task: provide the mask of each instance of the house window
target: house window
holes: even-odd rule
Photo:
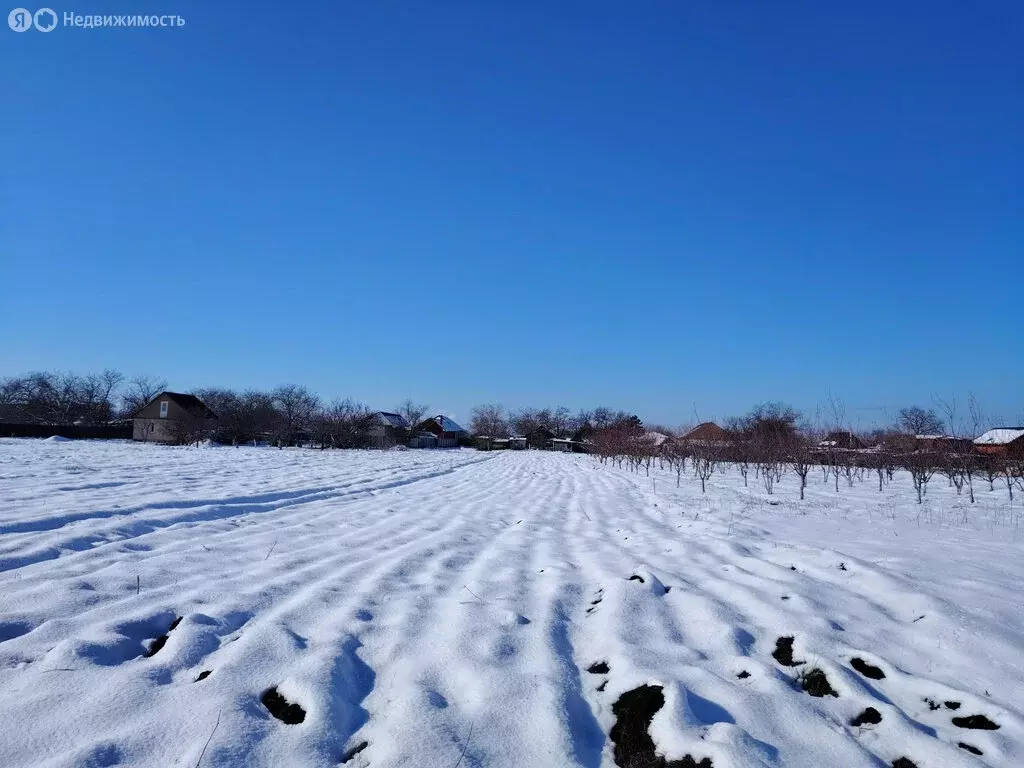
[[[168,414],[168,405],[169,405],[168,401],[160,401],[160,418],[167,418]]]

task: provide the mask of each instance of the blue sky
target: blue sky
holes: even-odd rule
[[[76,29],[0,34],[3,164],[0,192],[0,375],[52,368],[158,373],[176,388],[304,383],[327,397],[352,396],[383,408],[409,396],[464,419],[473,403],[624,407],[648,420],[672,423],[738,414],[764,399],[783,399],[809,411],[833,393],[862,426],[884,420],[900,406],[973,391],[996,421],[1024,421],[1024,350],[1020,292],[1024,261],[1024,69],[1019,48],[1024,9],[1018,2],[845,3],[677,2],[336,2],[290,6],[278,3],[103,2],[53,8],[83,14],[174,13],[188,20],[182,29]]]

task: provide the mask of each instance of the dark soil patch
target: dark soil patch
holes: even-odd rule
[[[781,596],[780,600],[786,601],[790,599],[790,596]]]
[[[883,679],[886,677],[882,669],[876,666],[870,664],[858,657],[854,657],[850,663],[851,667],[865,677],[870,679],[877,680]]]
[[[195,683],[206,679],[212,672],[212,670],[204,670],[196,677]]]
[[[841,562],[838,567],[840,571],[847,571],[847,569],[844,562]]]
[[[800,678],[801,688],[810,695],[816,697],[821,697],[828,695],[838,697],[838,693],[832,689],[823,670],[816,668],[808,672]]]
[[[177,617],[171,624],[166,633],[163,634],[154,639],[149,649],[145,654],[145,657],[151,657],[157,654],[164,646],[168,639],[169,633],[175,629],[179,625],[182,620],[182,617]]]
[[[950,710],[958,710],[962,704],[960,702],[952,701],[945,701],[944,704],[945,707]]]
[[[596,605],[601,603],[603,598],[599,597],[592,601],[591,601],[590,605]]]
[[[735,676],[740,679],[745,679],[750,677],[751,676],[749,672],[745,670],[742,671]]]
[[[941,708],[941,705],[932,699],[925,697],[924,701],[928,706],[930,711],[935,711]]]
[[[282,696],[278,692],[275,687],[266,691],[260,699],[263,704],[274,717],[287,724],[298,724],[304,721],[306,712],[297,704],[290,703]]]
[[[341,762],[342,764],[349,762],[357,755],[364,750],[368,746],[368,742],[364,740],[359,743],[348,750],[342,755]]]
[[[918,768],[917,764],[905,757],[901,757],[893,761],[892,768]]]
[[[976,755],[983,755],[983,751],[975,746],[962,742],[958,742],[958,747]]]
[[[956,717],[952,718],[952,722],[955,726],[966,729],[997,730],[1000,726],[983,715],[972,715],[965,717]]]
[[[598,686],[596,690],[599,692],[604,692],[606,688],[608,680],[605,680]]]
[[[779,663],[785,666],[797,666],[806,663],[805,661],[798,661],[793,659],[793,648],[794,636],[784,636],[778,638],[776,642],[776,647],[772,654],[773,658]]]
[[[665,704],[662,686],[644,685],[625,693],[613,705],[612,710],[617,719],[610,732],[610,738],[614,745],[614,762],[622,768],[714,768],[710,757],[698,761],[688,754],[680,760],[667,761],[664,756],[655,754],[655,746],[648,732],[649,725],[654,714]]]
[[[597,662],[589,666],[586,671],[592,674],[607,674],[610,670],[609,665],[604,661]]]
[[[881,722],[882,718],[881,713],[876,709],[872,707],[868,707],[850,722],[852,726],[861,726],[867,724],[877,724]]]
[[[628,578],[630,579],[627,580],[634,581],[638,581],[641,583],[645,583],[645,580],[640,576],[635,574]]]
[[[795,571],[798,569],[793,565],[791,565],[790,568],[791,571]]]

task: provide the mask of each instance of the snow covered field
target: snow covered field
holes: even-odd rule
[[[837,493],[812,475],[807,501],[800,502],[792,476],[771,496],[733,471],[710,480],[709,494],[685,475],[680,489],[667,471],[648,478],[601,465],[589,457],[546,453],[182,449],[130,444],[0,440],[0,766],[614,766],[613,706],[626,691],[655,711],[648,730],[658,752],[681,766],[1024,766],[1024,522],[1002,486],[982,484],[972,507],[936,477],[925,505],[916,505],[909,478],[899,477],[880,494],[875,483],[860,484]],[[643,712],[638,724],[623,716],[615,741],[645,745]]]

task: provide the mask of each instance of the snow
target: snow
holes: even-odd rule
[[[771,495],[732,471],[712,477],[707,496],[692,478],[653,468],[650,478],[600,464],[593,457],[551,452],[331,451],[225,447],[209,450],[91,441],[0,440],[0,766],[333,766],[366,741],[344,766],[613,766],[612,706],[623,693],[643,685],[661,685],[665,701],[649,726],[658,751],[670,758],[710,758],[716,768],[767,766],[882,766],[904,755],[920,766],[1024,766],[1024,618],[1019,590],[1024,577],[1024,511],[1002,485],[977,484],[974,506],[936,477],[919,506],[908,476],[898,476],[880,492],[870,478],[838,493],[816,476],[802,503],[791,475]],[[271,688],[306,712],[302,723],[289,725],[272,717],[260,699]],[[811,697],[794,681],[813,666],[822,670],[838,696]],[[772,655],[778,638],[791,636],[798,667],[782,666]],[[986,715],[999,730],[960,729],[952,717]],[[883,716],[878,725],[852,726],[849,721],[870,705]],[[854,657],[881,668],[885,679],[869,679],[850,667]],[[956,746],[960,741],[983,750],[979,758]],[[151,655],[154,639],[166,633],[166,643]],[[600,661],[608,673],[586,671]]]
[[[1024,428],[997,428],[989,430],[974,440],[974,443],[980,445],[1006,445],[1024,436]]]

